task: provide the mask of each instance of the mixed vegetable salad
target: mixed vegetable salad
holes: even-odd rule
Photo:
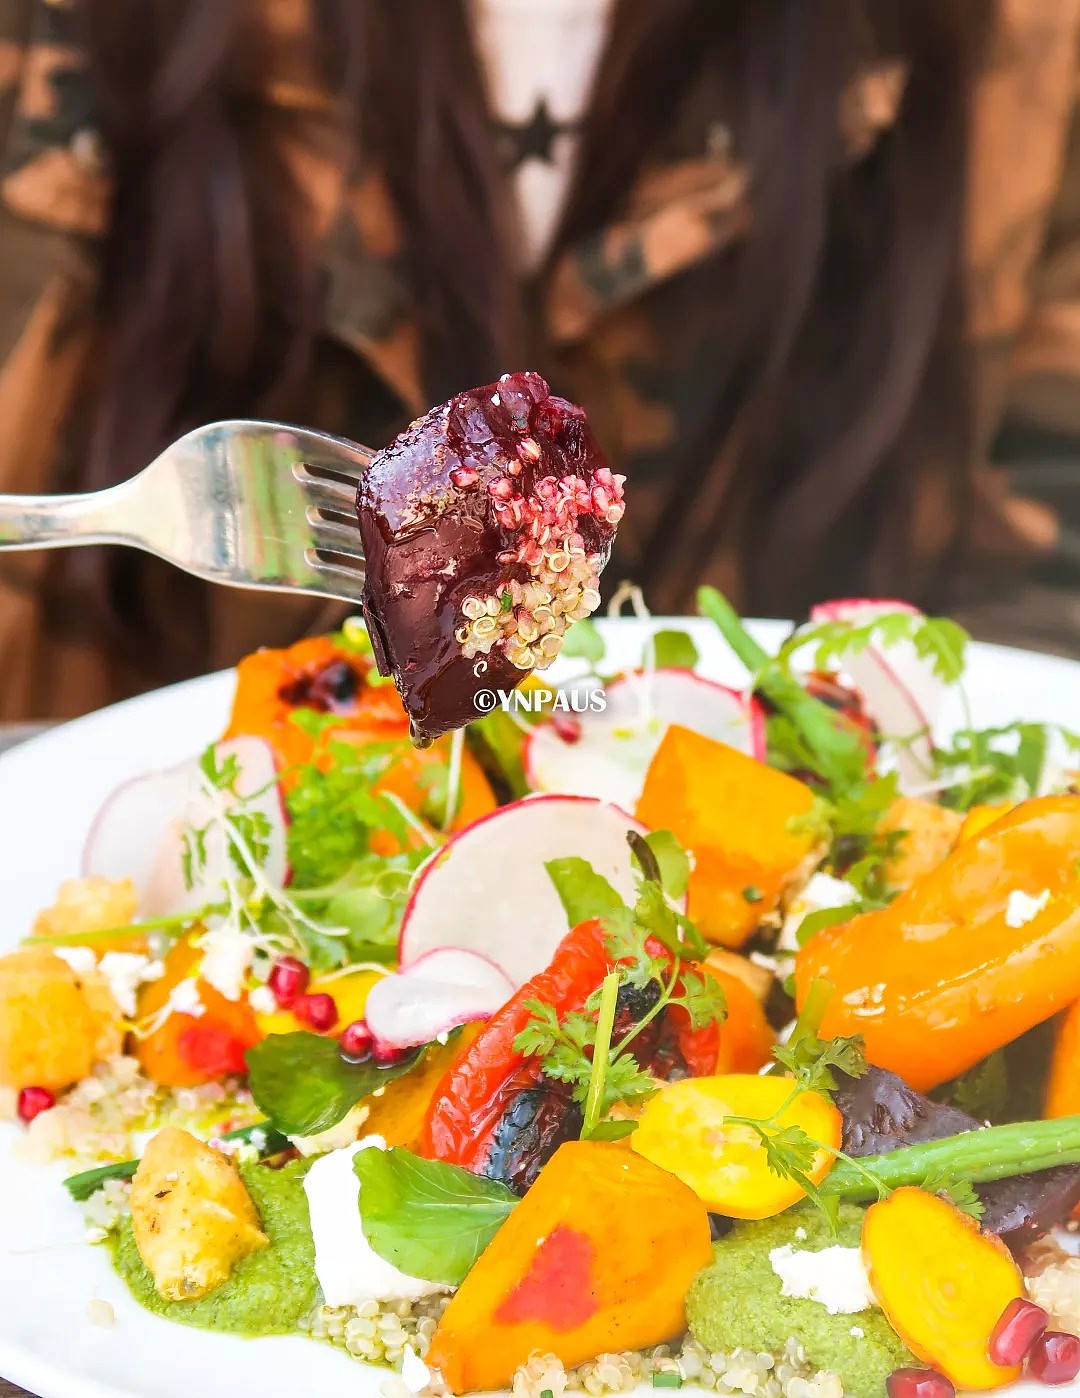
[[[87,839],[83,869],[0,965],[0,1085],[26,1129],[20,1150],[73,1162],[66,1185],[137,1299],[174,1320],[252,1335],[304,1331],[396,1368],[403,1391],[441,1395],[507,1387],[534,1398],[647,1384],[806,1398],[940,1398],[1030,1379],[1057,1385],[1080,1374],[1080,1261],[1070,1253],[1070,1215],[1080,1202],[1080,800],[1069,765],[1078,737],[1033,721],[934,736],[942,696],[963,686],[966,635],[954,624],[884,600],[827,603],[768,655],[719,593],[703,588],[698,604],[748,672],[738,691],[702,676],[694,638],[675,626],[652,627],[637,669],[610,674],[602,630],[584,619],[564,635],[561,689],[530,673],[520,709],[500,708],[418,750],[395,688],[379,676],[364,625],[242,661],[228,730],[195,761],[124,785],[105,802]]]

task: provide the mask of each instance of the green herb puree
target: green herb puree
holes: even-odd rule
[[[738,1346],[764,1352],[780,1352],[790,1337],[799,1341],[813,1367],[838,1373],[848,1398],[883,1398],[886,1377],[895,1369],[917,1363],[877,1307],[853,1314],[832,1315],[817,1301],[782,1296],[781,1283],[768,1258],[771,1250],[788,1244],[800,1250],[818,1251],[833,1245],[859,1246],[864,1210],[853,1205],[840,1205],[839,1236],[834,1238],[823,1215],[813,1206],[803,1206],[764,1221],[735,1224],[729,1235],[714,1244],[714,1261],[694,1280],[687,1298],[687,1319],[692,1336],[710,1351],[730,1352]],[[797,1226],[805,1230],[806,1239],[794,1237]]]
[[[175,1302],[164,1299],[158,1292],[136,1246],[130,1218],[124,1219],[112,1242],[113,1263],[135,1297],[145,1308],[173,1320],[202,1328],[236,1333],[251,1337],[295,1331],[299,1319],[314,1307],[317,1293],[313,1246],[303,1179],[309,1162],[295,1159],[279,1169],[256,1163],[240,1166],[241,1175],[252,1197],[271,1245],[238,1261],[228,1281],[198,1300]]]

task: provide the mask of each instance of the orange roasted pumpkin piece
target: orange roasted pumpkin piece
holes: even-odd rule
[[[1080,844],[1080,796],[1060,796],[1025,801],[954,851],[886,907],[819,931],[800,950],[796,959],[796,1000],[801,1009],[811,983],[822,978],[835,987],[820,1031],[824,1037],[863,1035],[869,1062],[900,1074],[913,1088],[923,1092],[962,1073],[996,1049],[1080,999],[1080,878],[1074,865]]]
[[[408,718],[391,683],[371,683],[372,665],[359,652],[337,645],[331,636],[307,638],[284,650],[261,649],[239,662],[233,709],[224,738],[246,735],[262,737],[273,747],[285,789],[291,784],[290,768],[313,761],[316,743],[292,718],[299,708],[333,716],[332,737],[359,745],[392,744],[385,771],[372,790],[397,797],[412,811],[419,811],[429,793],[425,779],[434,768],[445,768],[450,753],[449,737],[422,751],[410,744]],[[461,752],[459,800],[452,828],[460,828],[494,809],[496,802],[483,771],[467,748]],[[376,853],[388,855],[398,852],[397,842],[385,833],[372,842]]]
[[[382,1137],[388,1146],[415,1150],[420,1142],[433,1099],[446,1074],[475,1040],[483,1026],[478,1022],[467,1024],[444,1045],[433,1045],[415,1070],[389,1083],[377,1094],[368,1099],[369,1111],[364,1124],[364,1134]]]
[[[895,889],[903,889],[941,863],[958,841],[964,820],[960,813],[921,798],[900,796],[891,804],[878,826],[878,835],[895,834],[895,846],[885,864],[885,872],[889,885]]]
[[[723,988],[728,1013],[719,1027],[719,1048],[716,1069],[717,1074],[742,1073],[755,1073],[770,1060],[775,1038],[761,1002],[741,975],[718,967],[707,958],[702,966]]]
[[[675,725],[669,728],[650,765],[635,814],[651,829],[670,829],[695,858],[688,891],[690,916],[709,940],[734,948],[743,944],[766,915],[774,911],[813,848],[813,836],[797,829],[798,818],[809,815],[815,796],[805,784],[714,740]]]
[[[862,1253],[874,1294],[897,1334],[916,1356],[946,1375],[959,1389],[979,1391],[1000,1387],[1018,1378],[1021,1370],[996,1364],[987,1357],[988,1342],[1007,1305],[1024,1294],[1023,1276],[1001,1240],[981,1231],[977,1223],[946,1200],[917,1188],[903,1187],[869,1208],[863,1222]]]
[[[202,955],[189,936],[176,942],[166,956],[165,975],[145,986],[139,993],[135,1053],[147,1077],[162,1086],[194,1086],[234,1074],[246,1073],[245,1051],[262,1038],[246,996],[232,1002],[196,976]],[[166,1009],[172,992],[184,981],[193,981],[193,995],[202,1009],[198,1015]]]
[[[671,1175],[616,1144],[573,1142],[562,1145],[482,1254],[445,1310],[426,1357],[455,1393],[503,1388],[533,1351],[554,1352],[568,1369],[602,1352],[639,1349],[671,1339],[685,1330],[684,1298],[693,1278],[711,1259],[709,1216],[693,1192]]]

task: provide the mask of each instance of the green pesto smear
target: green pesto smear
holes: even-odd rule
[[[695,1278],[687,1298],[687,1319],[692,1336],[710,1351],[728,1352],[737,1347],[779,1353],[790,1338],[799,1341],[813,1367],[838,1373],[848,1398],[881,1398],[888,1375],[895,1369],[917,1363],[877,1307],[856,1313],[832,1315],[817,1301],[782,1296],[781,1281],[770,1264],[770,1250],[789,1244],[813,1252],[832,1246],[859,1247],[864,1210],[853,1205],[840,1206],[839,1236],[833,1236],[822,1213],[810,1205],[762,1221],[735,1224],[729,1235],[714,1244],[714,1262]],[[806,1231],[805,1239],[793,1237],[797,1226]]]
[[[114,1265],[138,1301],[149,1310],[184,1324],[254,1337],[295,1331],[299,1320],[315,1306],[317,1292],[313,1244],[303,1180],[309,1161],[294,1160],[277,1169],[258,1163],[241,1166],[239,1171],[252,1197],[271,1245],[238,1261],[227,1281],[206,1296],[192,1301],[170,1302],[160,1295],[137,1249],[130,1218],[124,1219],[111,1245]]]

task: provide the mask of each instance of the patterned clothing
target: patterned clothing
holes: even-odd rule
[[[998,0],[997,34],[975,111],[968,250],[974,335],[980,348],[980,423],[1003,465],[980,482],[983,549],[1056,560],[1065,573],[1046,572],[1039,586],[1069,585],[1080,553],[1080,523],[1066,523],[1080,481],[1080,129],[1076,128],[1080,0]],[[747,173],[736,161],[720,98],[703,86],[687,93],[677,127],[629,193],[618,222],[561,251],[537,292],[542,350],[536,366],[586,406],[616,467],[630,476],[631,507],[620,537],[624,573],[663,502],[665,454],[693,416],[694,354],[704,352],[697,331],[719,253],[742,236],[751,218]],[[107,160],[98,140],[72,0],[0,0],[0,492],[64,491],[72,480],[70,436],[95,345],[96,242],[110,207]],[[307,40],[305,0],[261,0],[273,62],[263,101],[293,118],[303,136],[287,152],[319,218],[326,298],[309,418],[319,425],[377,446],[425,406],[415,328],[394,212],[378,171],[350,169],[332,105],[320,92]],[[0,719],[70,715],[146,687],[149,679],[137,656],[111,657],[80,628],[78,597],[63,588],[56,555],[23,553],[0,558]],[[277,645],[329,623],[336,609],[221,590],[212,597],[203,652],[208,666],[225,665],[259,644]],[[870,62],[846,95],[840,119],[849,159],[860,159],[894,118],[905,77],[899,64]],[[1065,649],[1080,643],[1071,591],[1039,594],[1059,602],[1049,642]],[[140,578],[146,605],[168,625],[170,576],[149,566]],[[696,580],[673,571],[650,599],[657,609],[686,607]],[[739,593],[738,563],[719,549],[704,570],[708,578]],[[1031,609],[996,617],[993,626],[1040,639]],[[1012,494],[1016,480],[1037,501]]]

